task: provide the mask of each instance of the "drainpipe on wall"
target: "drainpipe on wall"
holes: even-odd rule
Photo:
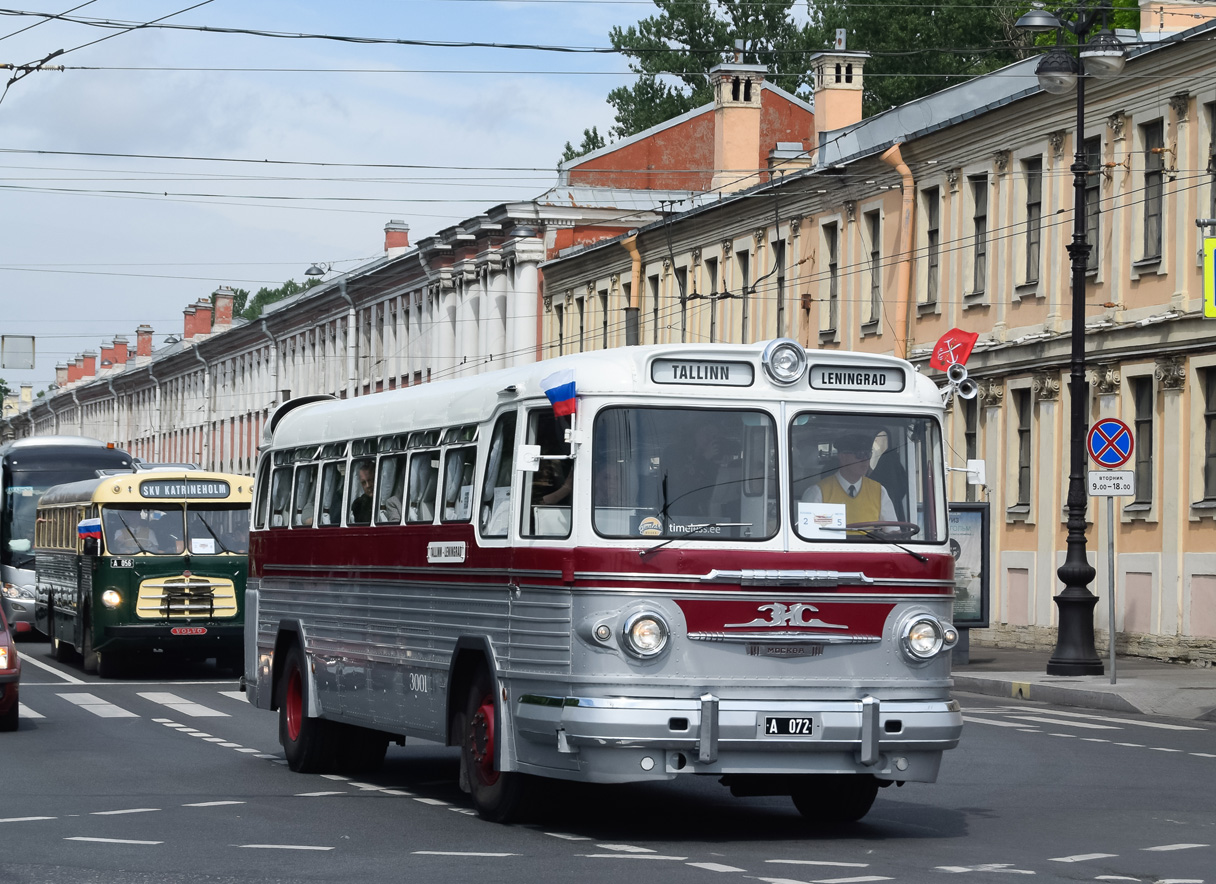
[[[203,368],[204,378],[203,392],[204,404],[204,414],[201,455],[200,460],[202,468],[209,470],[213,468],[210,459],[210,447],[212,432],[211,421],[210,378],[209,365],[196,346],[193,352]]]
[[[356,365],[356,348],[357,338],[356,319],[357,319],[355,306],[347,291],[346,279],[343,277],[338,280],[340,296],[345,299],[348,305],[347,344],[346,352],[347,374],[347,398],[354,398],[357,382]]]
[[[76,406],[78,427],[77,430],[77,435],[84,436],[83,427],[83,414],[81,406],[77,396],[77,392],[74,388],[71,392],[71,397]]]
[[[896,331],[896,355],[906,359],[909,351],[910,335],[910,295],[912,251],[914,226],[915,183],[908,165],[903,162],[899,145],[895,144],[885,151],[879,158],[895,169],[902,178],[902,200],[899,245],[899,259],[897,268]]]
[[[114,444],[125,449],[126,446],[120,444],[119,430],[119,402],[118,397],[114,388],[113,378],[108,378],[107,383],[113,402],[113,425],[112,440]]]
[[[153,408],[153,423],[150,428],[152,433],[152,446],[151,459],[153,463],[161,461],[161,413],[162,395],[160,381],[154,376],[153,366],[148,364],[148,374],[154,385],[155,389]]]
[[[275,405],[282,404],[278,402],[279,390],[279,363],[276,339],[269,330],[266,320],[262,319],[260,324],[264,335],[266,336],[270,343],[269,356],[272,368],[272,401]]]
[[[641,286],[642,264],[641,256],[636,244],[638,234],[636,230],[622,240],[622,244],[629,254],[631,259],[631,280],[630,303],[626,309],[626,346],[634,346],[639,344],[640,331],[639,326],[639,316],[640,312],[639,303]]]

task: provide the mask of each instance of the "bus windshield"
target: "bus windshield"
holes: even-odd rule
[[[183,531],[183,507],[179,504],[163,504],[152,506],[140,504],[117,504],[105,506],[101,512],[107,552],[114,555],[131,555],[142,553],[157,555],[180,555],[186,552],[196,555],[212,555],[226,553],[245,555],[248,551],[249,512],[248,506],[212,503],[198,505],[190,504],[184,512],[185,526]]]
[[[50,487],[95,475],[91,470],[83,475],[81,468],[72,469],[12,470],[8,472],[4,489],[6,497],[0,516],[2,522],[0,533],[3,537],[5,564],[20,568],[34,568],[34,554],[32,549],[37,505],[42,496]]]
[[[936,421],[926,417],[806,412],[795,415],[789,426],[791,519],[797,535],[807,541],[885,542],[890,540],[941,543],[945,539],[944,487],[941,471],[941,443]]]
[[[594,527],[602,537],[648,537],[711,541],[716,539],[765,540],[778,531],[776,427],[770,414],[749,410],[609,407],[599,412],[594,422],[592,498]]]

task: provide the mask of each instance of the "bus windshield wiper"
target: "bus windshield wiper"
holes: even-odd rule
[[[895,540],[871,529],[853,526],[846,528],[826,528],[821,530],[828,530],[855,531],[880,542],[890,544],[896,547],[912,556],[922,563],[928,563],[928,558],[903,545]]]
[[[687,529],[685,534],[669,537],[652,547],[640,551],[639,555],[643,557],[678,540],[684,539],[689,536],[717,528],[738,527],[751,527],[751,522],[712,522],[683,526],[679,526]]]
[[[130,525],[127,522],[121,511],[115,511],[126,532],[137,547],[141,553],[150,554],[150,551],[142,546]]]
[[[232,551],[227,548],[219,538],[217,533],[207,521],[200,511],[196,510],[189,511],[201,522],[213,539],[223,553],[229,553]]]

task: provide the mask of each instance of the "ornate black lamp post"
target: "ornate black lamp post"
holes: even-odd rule
[[[1057,645],[1045,671],[1053,675],[1102,675],[1103,665],[1095,650],[1092,613],[1098,598],[1087,589],[1096,574],[1086,557],[1086,513],[1088,492],[1085,483],[1088,387],[1085,377],[1086,272],[1090,247],[1087,237],[1086,184],[1088,168],[1084,151],[1084,89],[1086,76],[1108,76],[1120,73],[1126,58],[1118,39],[1106,27],[1111,5],[1103,0],[1062,9],[1054,13],[1041,9],[1032,9],[1019,19],[1015,26],[1028,31],[1057,31],[1057,46],[1039,62],[1035,73],[1043,90],[1060,95],[1075,87],[1077,96],[1074,162],[1071,167],[1074,178],[1074,212],[1072,241],[1067,248],[1071,259],[1072,295],[1070,379],[1070,467],[1067,500],[1067,549],[1065,561],[1057,573],[1065,588],[1055,599],[1058,609]],[[1077,36],[1077,55],[1064,48],[1059,38],[1065,30]],[[1100,17],[1103,28],[1087,42],[1088,35]]]

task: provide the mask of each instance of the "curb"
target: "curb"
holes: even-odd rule
[[[1143,713],[1143,711],[1118,694],[1087,689],[955,674],[953,674],[954,688],[959,691],[1015,699],[1032,700],[1062,705],[1096,709],[1108,711]],[[1208,715],[1216,716],[1216,710],[1212,710]]]

